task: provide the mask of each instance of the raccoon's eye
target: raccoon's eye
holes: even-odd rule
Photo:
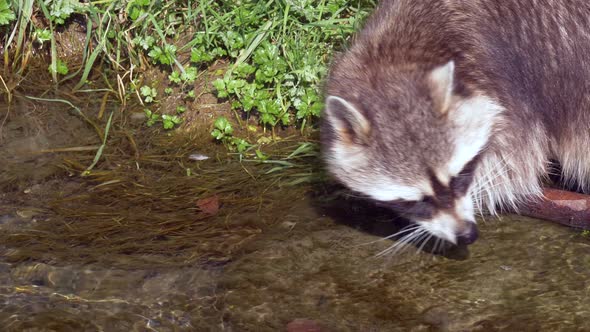
[[[477,165],[478,157],[476,157],[466,164],[459,174],[451,179],[450,187],[456,195],[462,195],[466,194],[473,180],[475,169]]]
[[[410,218],[426,219],[430,219],[434,214],[436,210],[435,203],[434,199],[429,196],[425,196],[422,200],[418,201],[411,201],[399,200],[388,202],[387,201],[386,206],[394,210],[402,215],[402,216]]]
[[[466,194],[472,182],[473,178],[473,174],[474,173],[470,172],[469,173],[465,172],[466,173],[461,173],[452,179],[450,184],[451,188],[455,194],[456,195],[462,195]]]

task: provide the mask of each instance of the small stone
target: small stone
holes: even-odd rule
[[[450,318],[447,312],[444,308],[436,307],[431,307],[423,312],[422,318],[424,323],[435,327],[440,330],[444,331],[448,330],[448,327],[450,322]]]
[[[189,159],[192,160],[196,161],[200,161],[209,159],[209,157],[203,154],[198,153],[194,153],[194,154],[189,155]]]
[[[38,209],[34,208],[24,208],[26,209],[17,210],[16,213],[21,218],[29,220],[36,216],[40,214],[40,212]]]
[[[219,209],[219,197],[216,195],[213,196],[197,200],[196,204],[199,209],[204,213],[207,215],[216,215]]]
[[[281,226],[289,230],[291,230],[295,227],[297,223],[296,222],[286,221],[282,223],[281,222]]]

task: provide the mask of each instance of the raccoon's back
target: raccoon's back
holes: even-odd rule
[[[496,160],[492,154],[488,163],[504,162],[510,170],[505,179],[493,181],[501,190],[489,189],[489,196],[511,196],[511,192],[525,197],[540,192],[534,178],[542,177],[551,158],[560,162],[565,182],[582,190],[590,192],[590,93],[590,2],[581,0],[562,1],[552,0],[535,0],[473,1],[450,0],[463,23],[455,26],[458,32],[468,27],[473,34],[463,36],[464,61],[460,78],[480,91],[494,95],[505,108],[506,130],[496,136]]]
[[[466,50],[466,61],[463,71],[466,80],[496,93],[501,102],[522,121],[541,121],[549,134],[557,139],[569,133],[590,128],[590,101],[588,93],[590,87],[590,2],[582,0],[565,1],[543,0],[465,1],[457,0],[455,10],[465,16],[461,24],[466,23],[474,32]],[[465,27],[457,26],[458,31]]]
[[[401,66],[412,63],[434,66],[440,65],[452,58],[457,62],[458,90],[481,89],[498,99],[509,108],[525,112],[522,116],[531,116],[526,112],[532,112],[537,117],[554,120],[555,116],[572,118],[580,115],[580,111],[588,102],[585,96],[590,85],[590,0],[504,0],[500,1],[480,0],[383,0],[357,37],[350,50],[336,62],[332,69],[332,79],[328,81],[328,90],[341,90],[347,92],[356,89],[355,85],[367,81],[369,86],[374,77],[391,66]],[[354,81],[356,84],[346,84],[339,81]]]

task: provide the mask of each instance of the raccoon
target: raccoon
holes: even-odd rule
[[[565,183],[575,183],[581,191],[588,192],[590,172],[590,2],[583,0],[419,0],[382,0],[345,51],[335,57],[327,76],[325,106],[322,114],[321,139],[327,170],[338,180],[352,190],[396,211],[414,222],[413,233],[427,234],[454,244],[471,244],[478,238],[475,213],[484,212],[494,215],[507,211],[518,211],[518,207],[543,197],[542,183],[548,175],[553,160],[559,161]]]

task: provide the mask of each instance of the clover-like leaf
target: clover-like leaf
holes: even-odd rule
[[[7,0],[0,0],[0,26],[5,25],[9,23],[15,19],[16,17],[13,11],[12,11],[10,2]]]
[[[233,134],[233,129],[227,118],[226,118],[222,116],[218,118],[217,118],[214,124],[215,128],[219,129],[222,133],[229,135]]]

